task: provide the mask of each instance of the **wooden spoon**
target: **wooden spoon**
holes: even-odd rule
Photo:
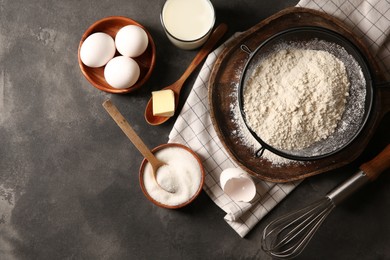
[[[180,92],[186,80],[197,67],[203,60],[211,51],[216,44],[225,33],[227,30],[227,24],[220,24],[213,32],[209,38],[195,57],[181,77],[174,83],[162,89],[169,89],[173,90],[175,98],[175,109],[177,108],[179,101]],[[159,125],[167,121],[171,117],[155,116],[153,114],[152,97],[147,104],[145,111],[145,120],[151,125]]]
[[[114,104],[110,100],[106,100],[103,104],[103,106],[113,119],[139,151],[147,160],[151,165],[153,173],[154,178],[158,186],[163,189],[171,193],[175,191],[167,190],[161,187],[157,181],[156,175],[157,171],[161,166],[165,165],[165,163],[157,159],[154,155],[148,148],[146,145],[136,133]]]

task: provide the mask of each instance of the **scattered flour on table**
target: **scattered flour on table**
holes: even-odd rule
[[[262,62],[253,72],[244,89],[243,98],[244,109],[248,125],[260,138],[270,145],[280,149],[293,150],[305,148],[322,139],[326,138],[334,132],[344,112],[350,84],[344,64],[332,54],[326,51],[316,50],[290,49],[273,53]]]

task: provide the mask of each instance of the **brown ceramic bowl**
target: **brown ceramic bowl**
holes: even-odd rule
[[[81,71],[89,82],[95,87],[105,92],[121,94],[129,93],[140,88],[150,77],[155,65],[155,55],[156,51],[154,42],[150,34],[145,27],[130,18],[119,16],[110,16],[97,21],[88,28],[83,35],[80,41],[78,51],[78,61]],[[115,39],[116,33],[123,27],[129,25],[136,25],[144,29],[148,36],[149,43],[147,48],[144,53],[134,59],[138,64],[140,68],[140,75],[138,81],[131,87],[123,89],[117,89],[110,86],[106,81],[104,77],[104,67],[94,68],[89,67],[83,64],[80,57],[80,50],[81,46],[87,37],[92,34],[98,32],[102,32],[106,33]],[[120,55],[116,50],[115,56]]]
[[[145,185],[144,187],[143,175],[145,167],[148,161],[145,159],[142,161],[139,172],[139,180],[141,188],[145,196],[154,204],[160,207],[171,209],[176,209],[181,208],[189,204],[195,200],[203,189],[205,174],[201,161],[197,154],[189,148],[181,144],[175,143],[169,143],[167,144],[163,144],[153,149],[152,148],[152,153],[155,153],[166,148],[173,147],[177,147],[185,150],[191,153],[198,163],[201,171],[201,181],[197,191],[189,200],[181,204],[175,205],[174,206],[170,205],[163,204],[159,202],[152,198],[146,190]]]

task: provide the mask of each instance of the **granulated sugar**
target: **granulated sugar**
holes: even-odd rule
[[[155,181],[153,171],[149,161],[145,167],[143,177],[144,186],[148,194],[155,200],[165,205],[174,206],[185,203],[191,199],[200,188],[202,177],[201,169],[198,162],[192,154],[183,148],[177,147],[170,147],[160,150],[155,154],[158,159],[167,164],[159,168]]]

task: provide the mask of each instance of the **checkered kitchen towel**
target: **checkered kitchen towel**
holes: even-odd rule
[[[361,38],[375,55],[377,60],[382,66],[386,77],[390,76],[390,4],[390,0],[332,0],[328,1],[322,0],[301,0],[297,6],[302,7],[320,10],[325,12],[339,19],[349,26],[357,36]]]
[[[225,150],[213,128],[209,112],[207,83],[215,60],[224,47],[225,43],[208,56],[195,82],[192,90],[169,136],[169,142],[176,142],[184,144],[194,150],[201,158],[206,171],[206,177],[204,189],[209,196],[220,208],[226,212],[225,221],[243,238],[264,216],[296,187],[299,182],[278,184],[256,180],[257,195],[251,203],[238,203],[231,200],[222,190],[219,181],[220,174],[225,168],[238,167]],[[352,27],[356,33],[366,40],[372,51],[377,54],[378,60],[382,62],[387,72],[390,72],[390,48],[388,35],[390,26],[390,3],[384,0],[380,1],[336,0],[330,1],[318,0],[314,1],[302,0],[298,6],[321,10],[335,16],[344,21]]]

